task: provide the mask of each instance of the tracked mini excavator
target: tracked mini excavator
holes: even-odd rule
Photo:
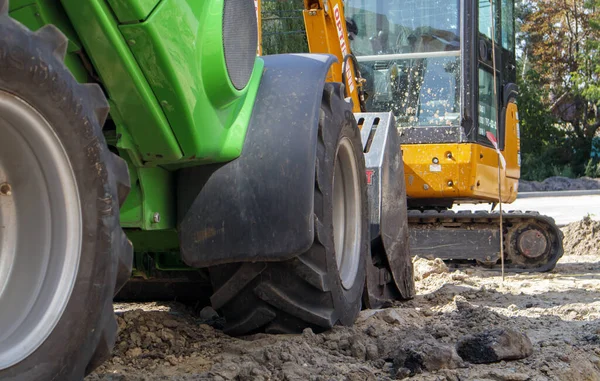
[[[563,253],[562,234],[552,219],[534,212],[453,212],[453,204],[483,203],[500,204],[513,202],[517,196],[521,162],[515,55],[514,0],[345,0],[304,0],[304,23],[310,52],[334,54],[339,62],[331,67],[328,80],[346,83],[346,96],[353,101],[355,114],[368,150],[373,132],[383,125],[397,128],[403,158],[412,254],[428,258],[440,258],[451,263],[475,263],[488,268],[499,268],[502,261],[508,271],[516,272],[547,271],[553,269]],[[386,168],[367,162],[367,175],[370,197],[383,199],[384,204],[395,197],[386,193],[388,184],[382,181]],[[390,112],[389,118],[374,117],[364,112]]]

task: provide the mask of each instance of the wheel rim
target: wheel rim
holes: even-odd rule
[[[350,289],[354,283],[359,269],[362,221],[361,196],[357,161],[355,157],[353,145],[349,138],[345,137],[340,141],[336,155],[333,183],[333,224],[336,261],[342,285],[346,289]]]
[[[78,190],[74,173],[65,150],[48,122],[34,108],[15,96],[0,90],[0,307],[0,370],[9,367],[23,360],[38,348],[50,335],[64,312],[74,286],[79,266],[82,230],[82,220]]]

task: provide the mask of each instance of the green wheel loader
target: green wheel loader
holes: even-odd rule
[[[257,57],[257,22],[253,0],[0,0],[0,380],[80,380],[109,357],[117,333],[112,299],[189,298],[209,301],[226,319],[225,331],[233,335],[300,332],[307,327],[323,331],[337,324],[352,325],[361,308],[379,306],[387,300],[414,297],[414,287],[408,237],[402,155],[391,113],[354,115],[342,84],[328,81],[328,72],[336,58],[328,55],[282,55]]]

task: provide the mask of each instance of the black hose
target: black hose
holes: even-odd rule
[[[342,65],[342,82],[347,90],[348,86],[347,79],[345,74],[346,72],[346,67],[348,59],[352,59],[354,66],[355,74],[354,78],[356,79],[357,83],[356,85],[358,94],[359,104],[361,112],[366,112],[366,106],[365,101],[364,92],[361,85],[359,85],[358,80],[362,79],[362,77],[359,69],[359,65],[357,60],[354,54],[350,53],[344,57]]]

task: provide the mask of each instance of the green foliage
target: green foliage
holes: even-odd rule
[[[305,31],[303,16],[302,17],[303,4],[303,0],[263,0],[261,4],[262,28],[262,41],[263,55],[289,53],[301,53],[308,52],[308,44]]]
[[[600,57],[600,0],[575,0],[567,2],[559,2],[548,0],[534,0],[526,3],[519,2],[517,25],[519,29],[518,36],[523,53],[520,64],[519,86],[520,90],[519,109],[521,122],[523,163],[522,174],[523,179],[540,180],[550,175],[560,175],[575,177],[594,172],[588,165],[592,150],[592,140],[600,128]]]
[[[594,178],[600,178],[600,162],[596,160],[592,159],[590,159],[587,164],[585,170],[585,176],[591,177]]]
[[[586,40],[585,43],[585,49],[583,55],[582,60],[588,61],[588,74],[580,84],[582,87],[582,95],[587,99],[599,106],[600,106],[600,84],[597,83],[600,78],[600,39],[596,38],[600,36],[600,0],[588,0],[585,5],[586,9],[590,11],[589,26],[590,30],[594,37]]]
[[[548,110],[547,105],[542,101],[548,97],[548,93],[545,89],[538,73],[531,68],[524,77],[520,77],[518,82],[519,90],[519,97],[518,102],[521,131],[521,148],[523,152],[538,155],[550,147],[557,147],[565,138],[565,132],[558,129],[557,119]]]

